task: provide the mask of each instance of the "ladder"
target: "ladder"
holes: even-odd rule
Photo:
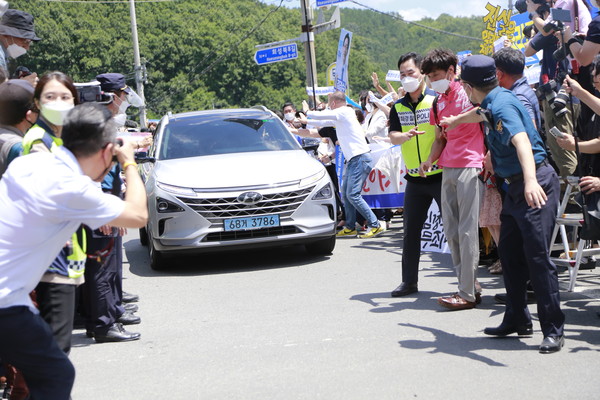
[[[558,250],[563,250],[565,258],[550,258],[556,265],[567,266],[570,279],[568,290],[570,293],[574,290],[576,279],[581,262],[584,257],[589,257],[600,253],[600,247],[592,248],[592,241],[586,240],[580,240],[577,244],[577,234],[578,228],[582,226],[583,218],[583,213],[564,213],[568,204],[570,196],[574,188],[578,188],[579,177],[569,176],[567,179],[567,186],[562,200],[558,208],[556,223],[553,232],[551,242],[551,251]],[[572,226],[572,239],[569,243],[565,226]],[[555,243],[557,235],[560,232],[562,243]],[[571,242],[574,246],[571,250]]]

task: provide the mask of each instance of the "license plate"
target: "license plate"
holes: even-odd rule
[[[280,226],[279,215],[264,215],[262,216],[249,217],[225,219],[224,222],[224,231],[230,231],[249,230]]]

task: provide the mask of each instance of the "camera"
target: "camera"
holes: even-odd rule
[[[562,117],[568,112],[567,105],[570,99],[568,94],[556,80],[550,80],[550,81],[538,87],[537,93],[540,98],[543,96],[548,102],[552,110],[556,117]]]
[[[75,83],[76,88],[79,101],[79,103],[91,102],[95,102],[101,104],[110,104],[112,101],[112,94],[104,93],[101,89],[100,82],[96,81],[85,83]]]
[[[533,0],[533,4],[534,3],[539,5],[537,10],[535,11],[539,14],[543,14],[541,13],[546,12],[549,10],[549,7],[546,1],[547,0]],[[527,12],[527,5],[526,0],[517,0],[514,5],[517,10],[520,14]]]

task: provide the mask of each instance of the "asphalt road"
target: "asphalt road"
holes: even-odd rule
[[[482,304],[473,310],[449,312],[437,305],[436,297],[456,291],[457,281],[448,255],[429,253],[422,257],[418,294],[397,300],[388,296],[401,280],[401,222],[396,220],[383,236],[369,240],[339,239],[332,257],[308,257],[300,247],[222,254],[212,254],[173,260],[172,270],[158,273],[151,270],[146,249],[140,245],[135,231],[125,238],[124,290],[140,295],[139,312],[143,323],[128,328],[142,333],[141,341],[123,343],[97,344],[76,329],[71,357],[78,371],[72,398],[92,400],[97,399],[403,399],[600,399],[600,319],[596,314],[599,310],[600,269],[581,272],[576,292],[566,293],[567,273],[561,273],[562,303],[567,320],[565,348],[557,354],[542,355],[536,350],[543,339],[536,321],[534,337],[495,339],[482,335],[483,327],[499,325],[504,307],[494,303],[493,294],[503,291],[502,279],[480,268],[480,280],[484,289]],[[535,318],[536,306],[530,307]]]

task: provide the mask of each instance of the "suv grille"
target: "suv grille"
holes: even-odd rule
[[[282,223],[291,216],[291,215],[305,200],[315,187],[313,186],[309,188],[285,192],[270,194],[264,194],[262,200],[255,204],[251,205],[246,205],[237,201],[237,197],[207,198],[202,199],[182,197],[178,196],[177,198],[212,223],[211,227],[223,227],[223,219],[263,215],[269,215],[278,214]]]

